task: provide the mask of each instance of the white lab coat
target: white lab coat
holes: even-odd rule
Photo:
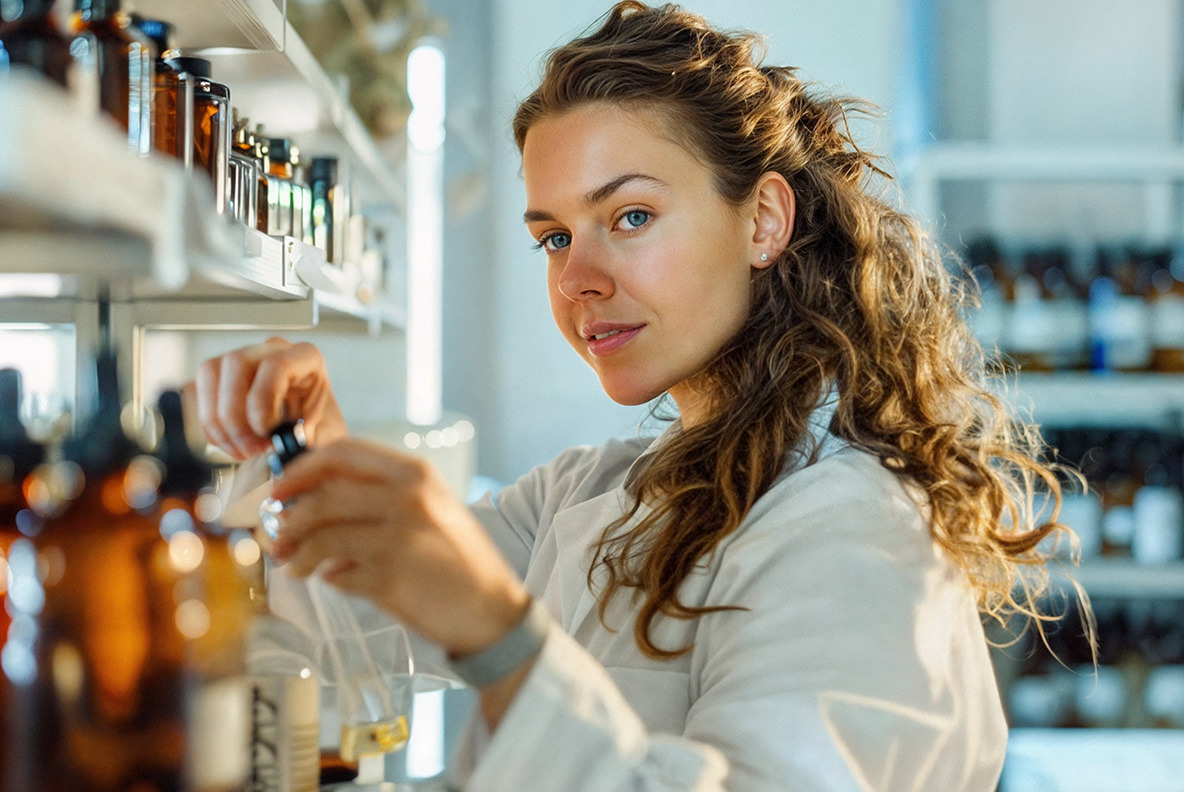
[[[661,648],[695,647],[670,662],[648,659],[636,646],[632,632],[636,611],[627,593],[614,597],[603,625],[587,581],[591,546],[626,506],[625,476],[647,443],[612,441],[601,447],[570,449],[474,508],[533,595],[544,603],[555,620],[540,657],[495,732],[478,746],[466,788],[475,792],[660,792],[680,790],[746,792],[991,792],[997,786],[1008,734],[980,620],[965,576],[931,541],[919,497],[874,458],[826,433],[821,422],[814,428],[822,454],[812,466],[793,461],[734,533],[684,582],[679,597],[687,605],[740,605],[748,610],[717,612],[689,621],[660,617],[652,634]]]

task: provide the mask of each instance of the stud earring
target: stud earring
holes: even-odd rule
[[[760,257],[760,261],[764,262],[768,261],[768,254],[766,253],[762,253]]]

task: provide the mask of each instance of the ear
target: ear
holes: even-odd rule
[[[754,230],[751,244],[753,253],[751,260],[755,268],[765,268],[774,263],[788,245],[792,236],[795,216],[795,194],[787,181],[780,173],[770,171],[763,174],[757,181],[754,212]]]

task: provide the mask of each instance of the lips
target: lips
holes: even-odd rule
[[[585,326],[582,330],[582,335],[587,342],[590,352],[594,355],[600,356],[608,354],[625,345],[644,328],[645,324],[625,324],[597,322]]]

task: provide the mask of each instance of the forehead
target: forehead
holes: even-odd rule
[[[711,184],[711,173],[686,148],[665,133],[656,113],[640,112],[616,104],[587,104],[564,113],[543,118],[530,127],[525,137],[522,154],[523,172],[529,201],[577,193],[582,194],[624,173],[642,173],[659,179],[675,187],[701,188]]]

